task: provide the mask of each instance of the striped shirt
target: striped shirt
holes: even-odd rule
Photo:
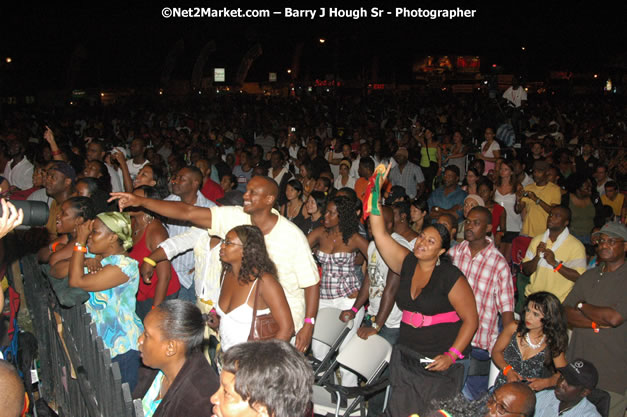
[[[450,249],[448,253],[451,257],[455,266],[459,268],[467,279],[475,296],[479,320],[479,326],[472,340],[472,345],[491,352],[499,333],[498,324],[498,313],[514,312],[514,293],[513,282],[510,269],[504,257],[496,248],[492,240],[486,237],[489,242],[488,246],[472,257],[468,241],[464,241]]]
[[[194,281],[195,260],[194,262],[194,252],[188,249],[171,260],[172,265],[178,275],[181,286],[189,289]],[[170,238],[186,232],[192,227],[189,223],[169,219],[166,225]],[[216,206],[216,204],[204,197],[200,191],[197,191],[197,198],[195,206],[209,208]],[[173,194],[165,198],[165,201],[181,201],[180,197]]]
[[[423,173],[420,167],[408,161],[402,172],[397,164],[390,170],[389,179],[392,185],[399,185],[405,188],[406,194],[412,199],[416,196],[417,190],[417,185],[424,182],[425,180]]]

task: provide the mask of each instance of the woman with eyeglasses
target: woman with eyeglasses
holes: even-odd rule
[[[558,298],[549,292],[537,292],[529,295],[524,306],[522,319],[517,323],[513,322],[505,328],[498,337],[492,353],[492,358],[495,364],[501,370],[495,382],[496,388],[507,382],[523,381],[528,383],[531,389],[538,391],[555,386],[560,374],[555,370],[567,365],[565,353],[568,343],[566,314]]]
[[[277,279],[276,267],[268,255],[263,235],[258,227],[250,225],[242,225],[234,228],[227,233],[221,244],[220,256],[223,266],[221,289],[216,311],[220,319],[218,323],[210,321],[208,325],[219,328],[222,352],[226,351],[231,347],[239,343],[246,342],[251,332],[254,305],[256,299],[257,316],[271,314],[280,327],[274,338],[289,341],[294,332],[293,319],[283,289]]]

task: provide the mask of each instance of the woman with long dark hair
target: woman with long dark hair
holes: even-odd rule
[[[302,214],[304,204],[302,200],[303,191],[303,187],[301,182],[295,179],[288,181],[285,191],[287,201],[280,209],[280,214],[296,224],[301,224],[304,219],[303,212]]]
[[[514,170],[514,165],[512,160],[505,160],[500,164],[494,197],[494,201],[499,204],[505,209],[506,215],[506,230],[501,239],[499,250],[505,257],[508,261],[511,261],[511,248],[513,240],[520,232],[522,225],[522,219],[519,213],[515,212],[516,198],[516,194],[522,186],[518,182]]]
[[[271,313],[279,326],[279,331],[274,338],[289,341],[294,334],[294,326],[292,316],[283,289],[277,279],[276,267],[268,255],[263,235],[258,227],[250,225],[242,225],[234,228],[225,235],[220,250],[220,258],[223,265],[222,280],[219,301],[215,308],[220,319],[219,328],[222,350],[227,351],[231,346],[247,341],[251,328],[254,302],[257,297],[257,316]]]
[[[324,192],[316,191],[312,191],[302,209],[303,217],[301,221],[295,223],[303,232],[306,236],[316,228],[321,226],[324,220],[323,216],[325,212],[327,203],[327,197]]]
[[[358,250],[363,256],[367,256],[368,241],[359,234],[359,222],[354,205],[350,198],[342,196],[334,197],[328,204],[324,218],[324,225],[313,230],[307,237],[311,248],[317,247],[316,256],[322,268],[321,284],[319,308],[332,307],[342,310],[350,310],[361,286],[361,282],[355,270],[355,257]],[[328,346],[312,341],[312,350],[316,358],[322,359],[329,350]],[[343,370],[342,384],[346,386],[357,385],[357,379],[355,375]],[[355,311],[355,323],[360,323],[364,315],[364,310]],[[355,334],[359,326],[355,325],[347,337],[346,342]]]
[[[555,369],[566,366],[565,352],[568,344],[567,327],[567,322],[564,310],[558,298],[549,292],[538,292],[528,295],[521,319],[518,323],[514,322],[504,328],[497,340],[492,353],[492,358],[495,365],[501,369],[495,383],[496,387],[508,382],[526,380],[534,391],[538,391],[555,386],[560,374]]]

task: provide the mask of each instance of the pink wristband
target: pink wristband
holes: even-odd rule
[[[452,348],[449,348],[449,352],[453,353],[454,354],[460,359],[464,359],[464,355],[455,348],[454,347],[450,347]]]
[[[451,358],[454,364],[456,362],[456,358],[449,352],[444,352],[444,354]]]
[[[358,309],[353,306],[351,309],[356,315],[358,313]]]

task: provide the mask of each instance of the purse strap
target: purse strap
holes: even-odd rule
[[[258,277],[253,285],[256,285],[255,292],[253,307],[252,319],[250,332],[247,340],[251,340],[254,336],[255,329],[255,325],[257,314],[257,306],[259,287],[258,282],[259,278]]]

